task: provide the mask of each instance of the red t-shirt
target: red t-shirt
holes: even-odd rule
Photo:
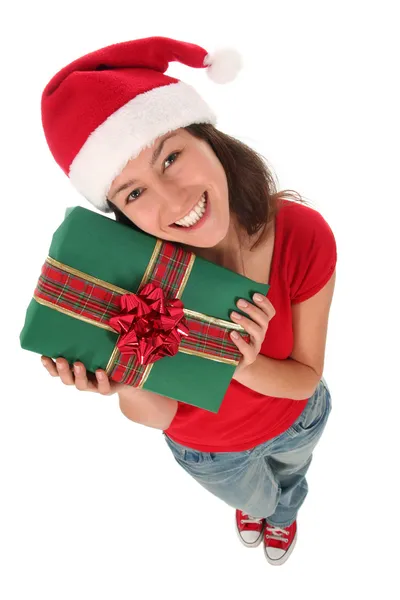
[[[292,352],[293,342],[291,304],[304,301],[316,294],[329,280],[335,268],[337,258],[335,238],[329,225],[318,211],[304,204],[284,199],[276,216],[274,247],[270,273],[268,297],[277,312],[270,323],[260,353],[275,359],[287,359]],[[252,390],[232,379],[217,414],[178,401],[178,410],[169,428],[164,431],[171,439],[182,445],[204,452],[231,452],[248,450],[286,431],[297,419],[305,408],[308,399],[297,400],[267,396]]]

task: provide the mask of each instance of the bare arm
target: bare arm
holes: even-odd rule
[[[135,422],[146,426],[163,430],[167,429],[175,416],[178,408],[178,401],[155,393],[140,389],[134,388],[128,388],[118,393],[120,410],[127,418]]]
[[[167,429],[175,416],[178,408],[178,402],[170,398],[151,392],[111,381],[104,370],[99,369],[95,375],[87,372],[82,362],[73,363],[80,368],[79,372],[72,369],[65,358],[60,357],[54,362],[50,357],[42,356],[42,362],[52,377],[60,377],[64,385],[75,386],[78,390],[99,393],[106,396],[118,393],[120,409],[127,418],[140,424],[159,429]],[[102,378],[96,377],[102,374]]]

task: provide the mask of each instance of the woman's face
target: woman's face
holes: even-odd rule
[[[204,248],[216,246],[227,236],[230,223],[228,189],[225,172],[222,165],[209,145],[203,140],[196,138],[182,128],[159,137],[150,148],[146,148],[135,158],[129,161],[121,173],[113,181],[107,197],[140,229],[158,238],[194,247]],[[123,190],[118,191],[121,186],[125,186]]]

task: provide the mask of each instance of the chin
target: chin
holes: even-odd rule
[[[207,238],[203,240],[201,239],[197,240],[193,240],[193,244],[192,244],[194,248],[213,248],[222,242],[225,237],[225,236],[216,237],[212,240],[209,235]],[[184,244],[185,242],[181,241],[180,243]]]
[[[193,240],[188,240],[186,236],[184,240],[182,239],[176,239],[176,243],[179,243],[188,248],[194,248],[192,249],[201,248],[213,248],[221,244],[226,237],[228,233],[228,227],[221,232],[216,231],[211,233],[207,232],[207,233],[203,235],[199,234],[195,236],[193,234]]]

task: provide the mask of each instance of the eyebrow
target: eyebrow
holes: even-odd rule
[[[162,151],[164,145],[167,140],[179,134],[175,132],[172,132],[165,137],[160,143],[153,153],[152,157],[149,164],[152,168],[159,157]],[[107,198],[109,201],[115,198],[119,193],[137,182],[137,179],[130,179],[120,186],[117,189],[110,198]]]

